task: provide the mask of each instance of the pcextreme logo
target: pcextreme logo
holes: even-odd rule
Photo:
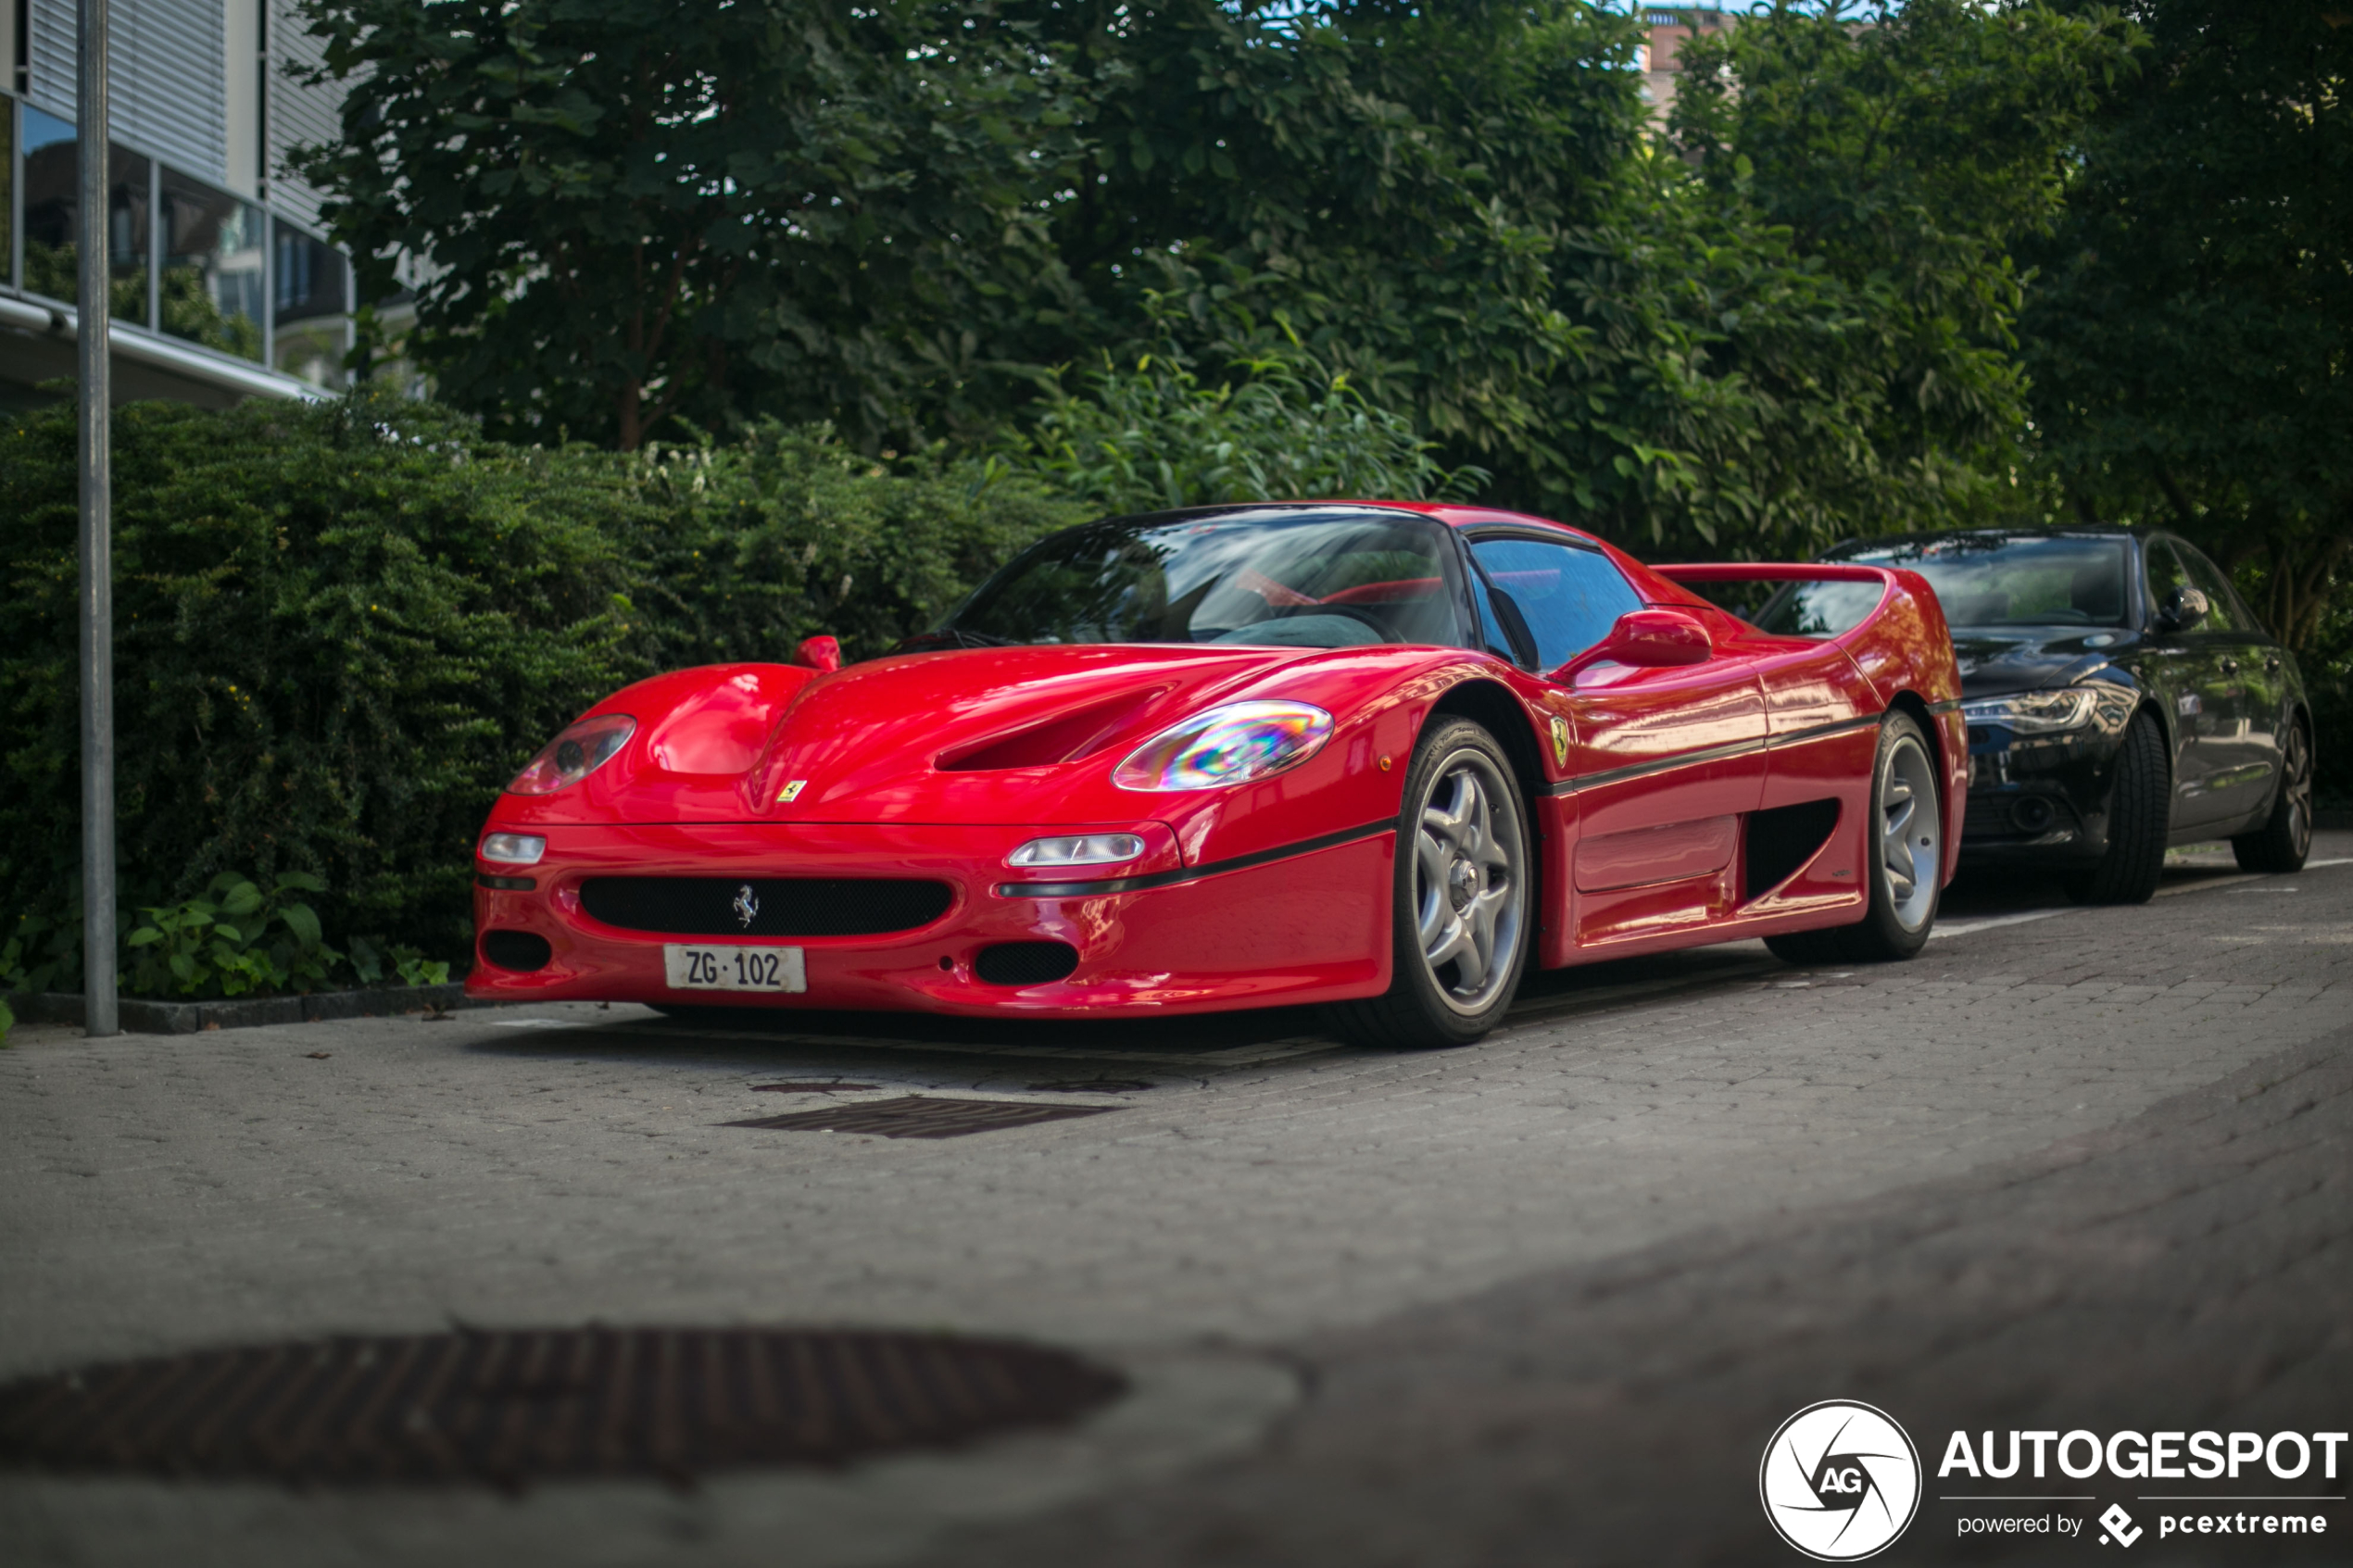
[[[1920,1502],[1922,1466],[1917,1450],[1904,1429],[1882,1411],[1856,1401],[1828,1400],[1806,1407],[1784,1422],[1767,1445],[1759,1474],[1760,1497],[1772,1527],[1795,1549],[1818,1561],[1844,1562],[1870,1557],[1894,1542],[1910,1524]]]

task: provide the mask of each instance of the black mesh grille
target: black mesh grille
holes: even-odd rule
[[[586,880],[580,888],[582,909],[599,922],[630,930],[696,935],[809,936],[864,935],[905,931],[928,923],[947,911],[954,898],[950,884],[931,880],[679,877],[602,877]]]
[[[988,984],[1011,986],[1036,985],[1059,981],[1069,975],[1078,964],[1078,952],[1074,947],[1061,942],[1042,941],[998,944],[983,948],[975,961],[975,970],[980,979]]]
[[[550,944],[543,937],[531,933],[510,930],[492,930],[482,934],[481,952],[487,962],[501,969],[522,972],[535,972],[547,964],[552,957]]]

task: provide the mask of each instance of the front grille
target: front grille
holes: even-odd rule
[[[622,929],[678,935],[750,936],[850,936],[902,932],[925,925],[946,912],[954,899],[951,885],[939,881],[907,879],[668,877],[610,877],[588,878],[580,887],[581,906],[592,919]]]

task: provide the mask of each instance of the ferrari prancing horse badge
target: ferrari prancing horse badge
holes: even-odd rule
[[[1570,742],[1570,731],[1567,722],[1558,715],[1551,717],[1550,727],[1552,746],[1556,765],[1566,766]]]

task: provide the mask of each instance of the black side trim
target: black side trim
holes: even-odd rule
[[[499,876],[478,872],[476,879],[477,885],[496,890],[515,891],[532,891],[535,889],[535,879],[525,877]]]
[[[1582,790],[1628,781],[1680,767],[1774,750],[1844,733],[1879,726],[1884,717],[1883,712],[1815,727],[1788,734],[1730,743],[1596,773],[1557,781],[1540,792],[1548,797],[1567,796]]]
[[[1194,867],[1102,881],[1058,883],[1010,883],[998,885],[996,892],[1005,897],[1051,897],[1097,896],[1151,889],[1185,883],[1340,846],[1397,829],[1396,819],[1388,819],[1277,847]]]

